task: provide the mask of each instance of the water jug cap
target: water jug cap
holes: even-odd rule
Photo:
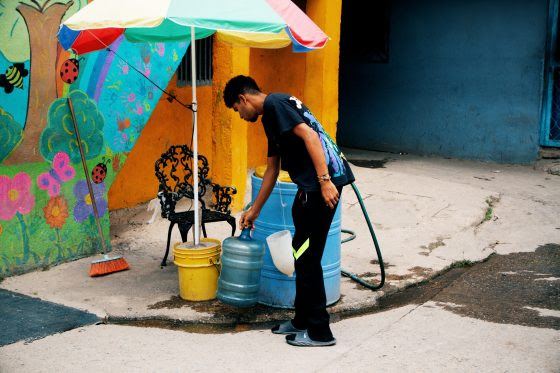
[[[251,229],[249,228],[243,228],[243,229],[239,237],[240,240],[252,240],[251,235],[250,236]]]

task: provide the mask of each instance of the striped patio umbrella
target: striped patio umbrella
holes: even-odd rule
[[[291,43],[295,52],[305,52],[324,47],[329,37],[307,17],[308,16],[289,0],[109,0],[95,0],[70,17],[61,25],[58,35],[59,41],[63,48],[72,50],[75,54],[82,54],[106,48],[122,34],[130,41],[143,42],[190,41],[204,38],[216,33],[221,40],[236,46],[245,46],[265,48],[281,48]],[[198,164],[198,145],[197,136],[195,43],[191,43],[193,107],[193,144],[194,164]],[[200,220],[198,206],[199,200],[194,198],[195,222],[195,245],[199,244],[199,234]],[[198,196],[198,174],[194,172],[194,195]]]

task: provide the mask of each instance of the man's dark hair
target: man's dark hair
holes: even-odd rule
[[[257,94],[261,92],[257,84],[254,79],[248,76],[238,75],[238,76],[231,78],[225,86],[223,95],[225,104],[228,108],[232,108],[237,101],[240,94]]]

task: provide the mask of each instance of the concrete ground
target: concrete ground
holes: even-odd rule
[[[204,370],[288,370],[425,371],[560,371],[558,319],[558,275],[542,273],[552,287],[543,289],[543,297],[552,301],[543,305],[525,304],[535,312],[526,317],[552,317],[551,326],[495,320],[452,312],[467,287],[448,299],[410,304],[384,312],[346,319],[332,324],[338,343],[334,348],[313,350],[292,348],[281,341],[283,337],[249,326],[255,323],[286,319],[290,312],[261,306],[242,311],[216,302],[187,302],[178,298],[177,272],[173,264],[159,268],[165,245],[167,224],[159,218],[148,224],[151,214],[144,206],[113,212],[111,229],[114,252],[124,255],[132,269],[93,280],[86,275],[92,259],[88,258],[54,267],[49,270],[9,278],[0,283],[1,288],[93,313],[110,323],[158,319],[176,325],[208,323],[234,325],[239,333],[193,334],[183,331],[115,325],[87,326],[30,343],[20,342],[0,348],[0,371],[46,371],[48,367],[75,367],[88,360],[91,370],[149,371]],[[375,228],[386,265],[387,283],[381,291],[372,292],[346,278],[341,283],[342,299],[329,309],[335,322],[347,315],[375,310],[380,298],[431,278],[455,263],[462,265],[484,260],[492,254],[532,253],[541,246],[557,252],[560,241],[560,176],[542,169],[557,161],[530,166],[497,164],[350,150],[344,153],[355,164],[353,168],[361,194]],[[343,195],[342,227],[356,232],[357,238],[342,246],[342,267],[375,283],[379,275],[374,249],[352,188],[345,188]],[[220,239],[227,237],[228,225],[209,224],[209,236]],[[65,363],[61,362],[61,351],[75,350],[64,354]],[[174,241],[180,240],[176,231]]]
[[[284,337],[262,330],[220,334],[195,334],[172,330],[112,325],[90,326],[55,335],[26,345],[20,342],[0,349],[0,370],[6,372],[154,372],[345,372],[558,372],[560,365],[560,333],[556,330],[534,328],[516,325],[502,325],[459,316],[432,302],[419,305],[411,305],[381,313],[348,319],[333,324],[332,329],[337,338],[337,345],[327,348],[295,348],[283,342]]]

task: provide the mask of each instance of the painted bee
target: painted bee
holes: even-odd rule
[[[23,78],[27,76],[29,72],[24,67],[24,63],[14,63],[11,67],[10,65],[4,74],[0,75],[0,87],[4,87],[5,93],[11,93],[15,87],[16,88],[23,89]]]

